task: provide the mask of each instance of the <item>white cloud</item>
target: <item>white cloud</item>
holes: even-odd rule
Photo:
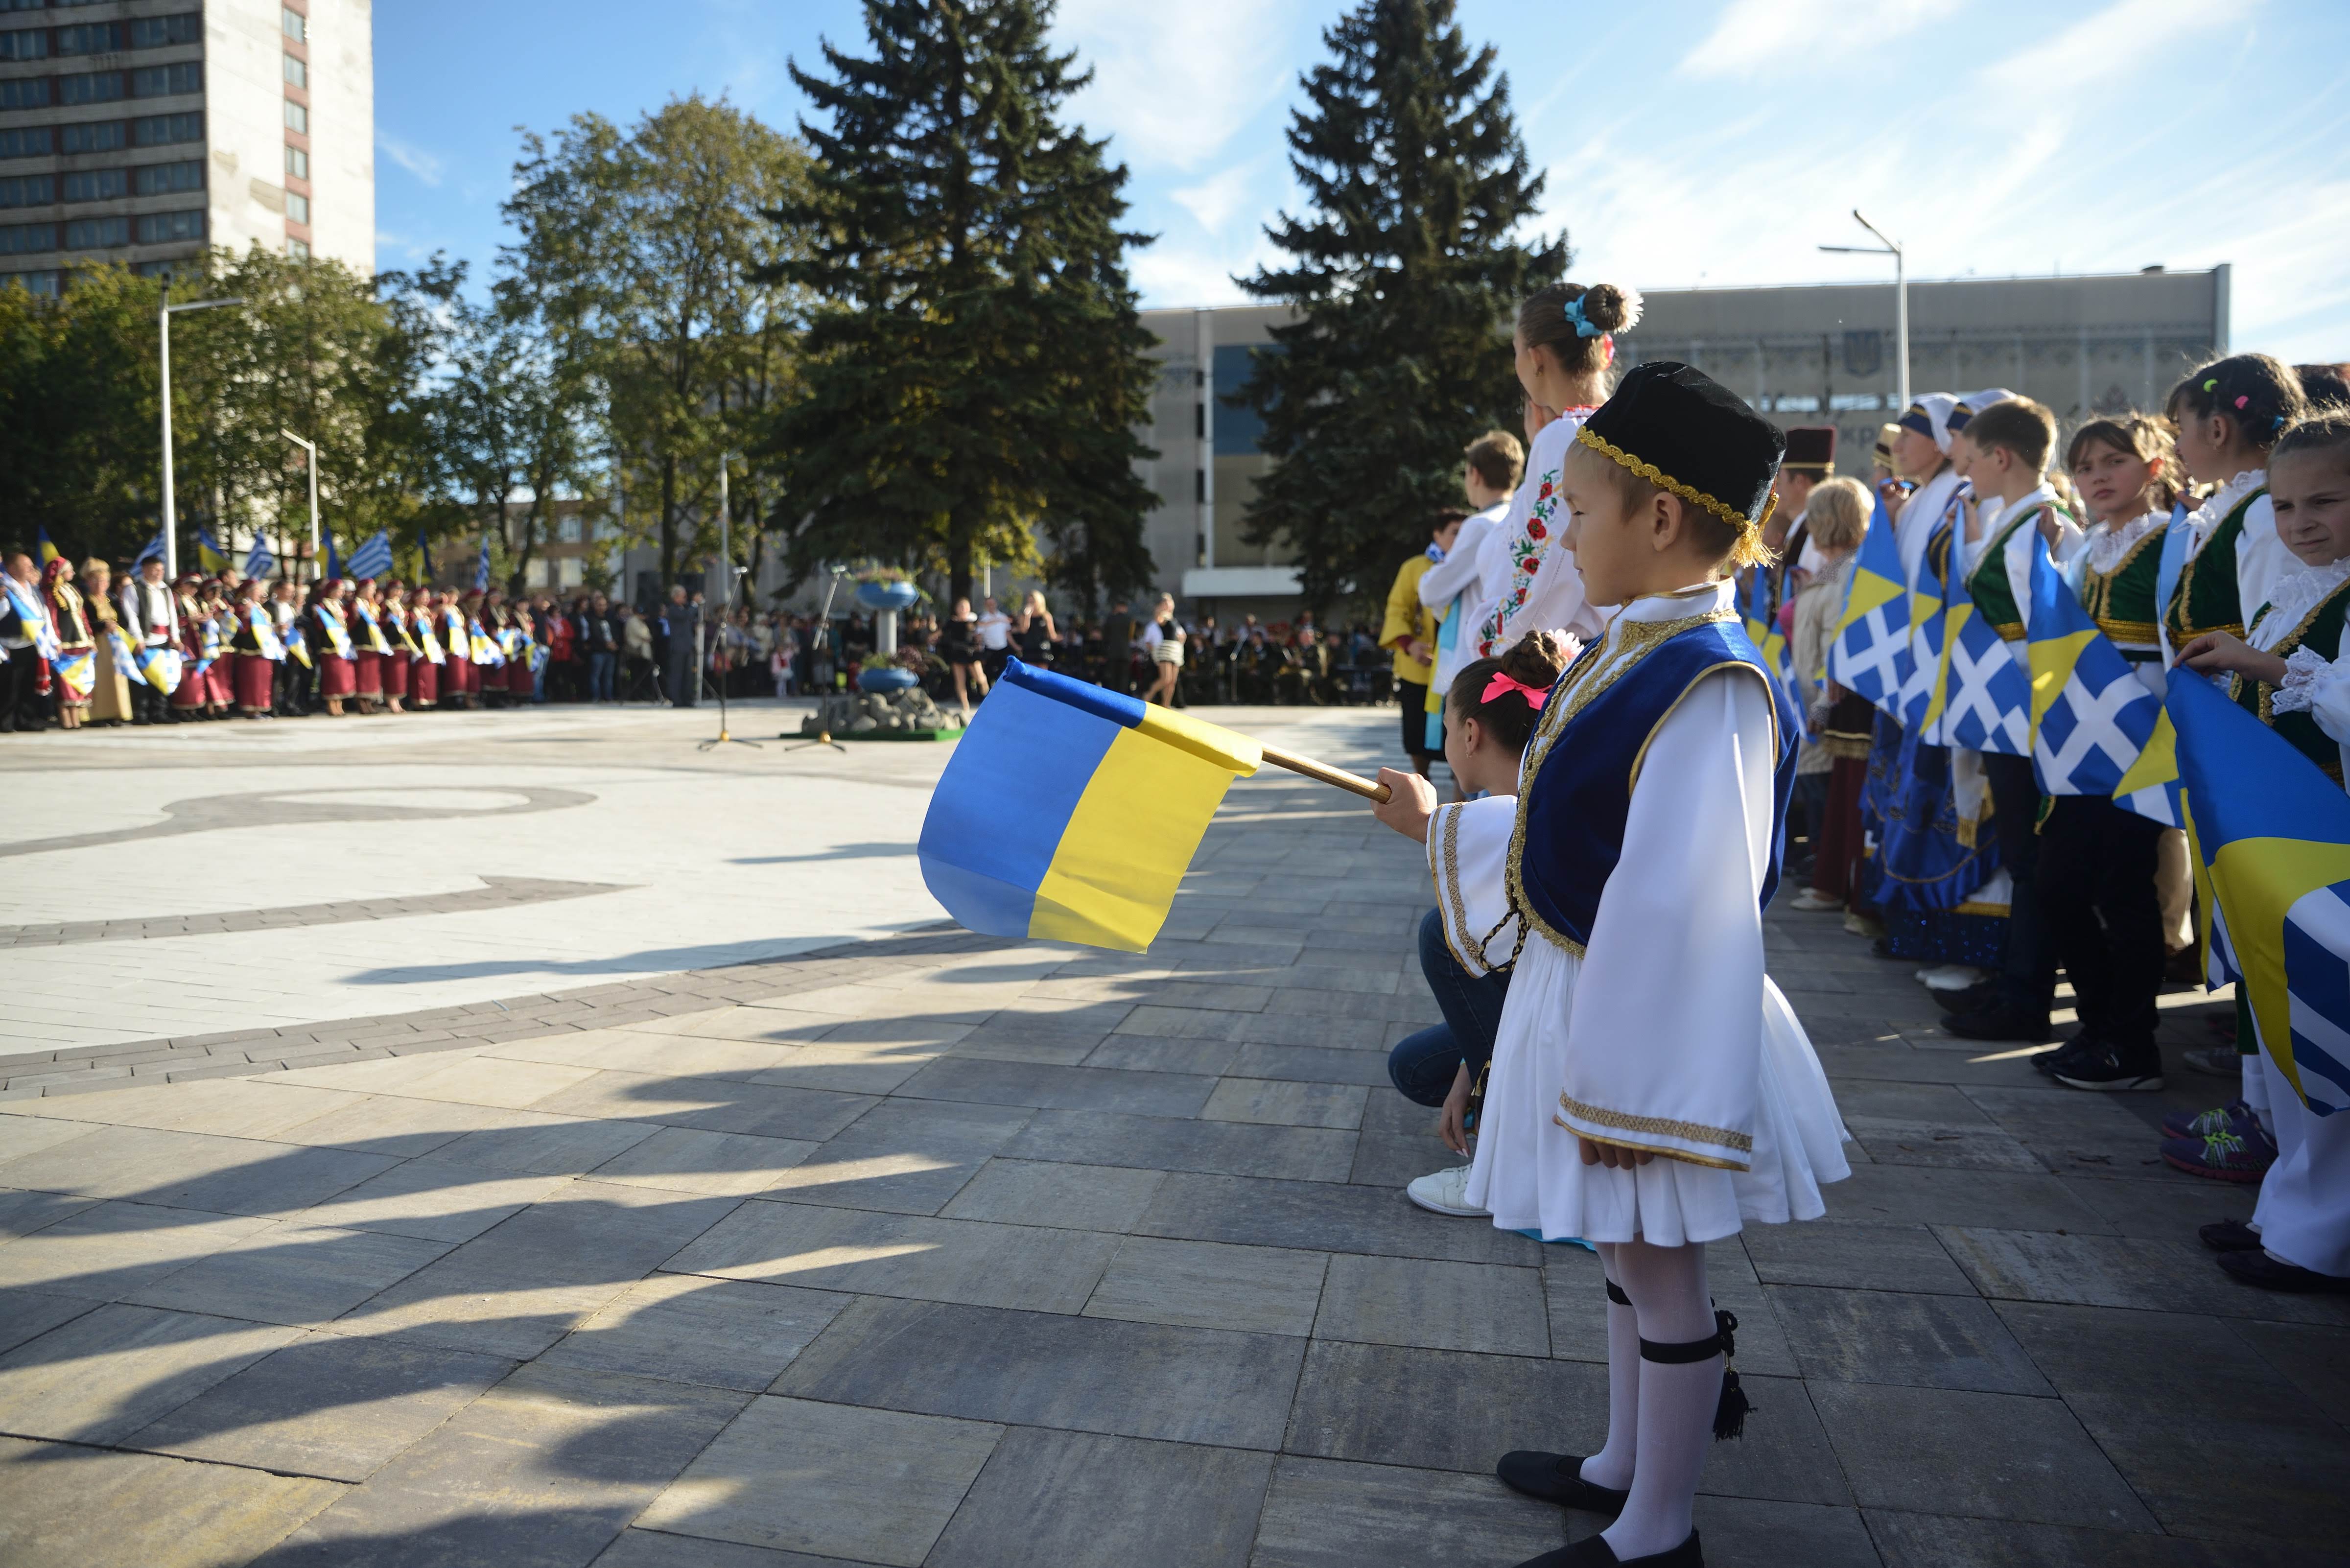
[[[1233,137],[1284,96],[1300,60],[1320,57],[1321,49],[1298,47],[1303,0],[1202,0],[1138,6],[1130,0],[1066,0],[1057,16],[1057,41],[1079,50],[1080,65],[1092,67],[1096,79],[1076,100],[1071,112],[1092,133],[1115,135],[1114,155],[1139,168],[1162,167],[1188,172],[1202,166]]]
[[[1816,68],[1863,55],[1928,23],[1944,12],[1928,0],[1730,0],[1713,28],[1679,64],[1680,73],[1700,78],[1750,78],[1794,60]]]
[[[1992,87],[2019,96],[2074,94],[2088,87],[2129,75],[2173,52],[2183,38],[2199,29],[2221,25],[2241,32],[2249,24],[2249,5],[2217,6],[2205,0],[2121,0],[2057,33],[2031,44],[1989,67],[1983,75]]]
[[[1242,209],[1263,168],[1263,161],[1253,161],[1222,170],[1200,184],[1170,192],[1171,199],[1189,212],[1201,226],[1212,234],[1223,232],[1230,219]]]
[[[387,157],[426,186],[438,188],[442,181],[444,163],[441,158],[422,149],[396,138],[379,129],[376,137],[376,146]]]

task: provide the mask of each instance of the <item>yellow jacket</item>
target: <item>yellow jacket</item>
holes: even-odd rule
[[[1394,679],[1425,687],[1432,678],[1431,663],[1411,659],[1404,649],[1410,640],[1417,639],[1433,647],[1442,618],[1438,612],[1421,604],[1417,590],[1420,579],[1433,564],[1424,551],[1410,557],[1399,567],[1387,599],[1379,645],[1392,649]]]

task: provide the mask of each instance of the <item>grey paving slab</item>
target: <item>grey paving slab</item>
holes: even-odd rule
[[[51,1192],[8,1189],[0,1191],[0,1242],[27,1235],[92,1206],[98,1200]]]
[[[1558,1548],[1566,1539],[1565,1517],[1558,1508],[1513,1494],[1491,1477],[1284,1455],[1277,1462],[1265,1499],[1252,1568],[1421,1568],[1431,1563],[1505,1564]]]
[[[2160,1160],[2157,1144],[2160,1135],[2133,1111],[2105,1097],[2094,1098],[2085,1105],[2076,1102],[2074,1094],[2057,1085],[2012,1089],[1968,1085],[1963,1093],[2058,1174],[2150,1175],[2185,1187],[2198,1179],[2170,1171]]]
[[[2133,1532],[1871,1509],[1865,1517],[1887,1568],[2343,1568],[2350,1555],[2241,1540],[2221,1542]]]
[[[903,1301],[866,1300],[854,1303],[779,1379],[775,1392],[813,1399],[1079,1431],[1260,1449],[1278,1449],[1305,1342],[1298,1338]]]
[[[1317,1338],[1531,1356],[1548,1356],[1550,1346],[1541,1270],[1444,1262],[1419,1259],[1338,1254],[1333,1257],[1314,1332]]]
[[[1881,1559],[1860,1511],[1853,1508],[1767,1500],[1700,1494],[1695,1502],[1694,1521],[1710,1568],[1779,1568],[1796,1563],[1807,1568],[1878,1568]]]
[[[244,1138],[111,1125],[0,1166],[0,1185],[234,1214],[281,1214],[310,1206],[369,1179],[398,1162],[394,1157],[336,1149],[270,1144]]]
[[[466,1167],[484,1171],[546,1176],[583,1175],[657,1134],[661,1128],[652,1121],[633,1121],[525,1112],[527,1118],[506,1126],[465,1133],[433,1150],[428,1158],[438,1165]]]
[[[1989,1303],[1972,1296],[1777,1286],[1767,1293],[1804,1375],[1851,1383],[1878,1383],[2037,1396],[2052,1390]]]
[[[538,1357],[538,1364],[657,1377],[755,1393],[764,1390],[792,1360],[848,1303],[847,1296],[786,1286],[679,1275],[659,1275],[633,1285]]]
[[[2337,1482],[2350,1469],[2350,1435],[2243,1342],[2211,1318],[2164,1312],[2110,1313],[2078,1307],[2005,1303],[1998,1309],[2100,1447],[2169,1532],[2224,1540],[2265,1537],[2337,1546],[2350,1527],[2350,1502]]]
[[[0,1438],[0,1559],[15,1568],[85,1568],[96,1563],[137,1563],[141,1568],[209,1568],[255,1560],[340,1495],[346,1489],[330,1480],[223,1466],[192,1464],[166,1457]]]
[[[733,1079],[677,1077],[603,1070],[580,1082],[532,1102],[534,1109],[598,1119],[643,1122],[821,1142],[845,1128],[876,1103],[871,1096],[821,1090],[757,1085]]]
[[[1215,1083],[1205,1076],[976,1060],[956,1055],[933,1063],[902,1085],[898,1092],[908,1097],[979,1104],[1105,1111],[1140,1116],[1185,1116],[1199,1114]]]
[[[1807,1385],[1859,1506],[2154,1533],[2158,1524],[2066,1406],[2057,1399],[1875,1385],[1840,1384],[1814,1378]]]
[[[801,1164],[823,1146],[813,1142],[666,1126],[593,1168],[592,1175],[598,1181],[705,1194],[743,1196],[771,1188],[785,1172]]]
[[[1348,1180],[1352,1183],[1399,1190],[1417,1178],[1464,1163],[1461,1158],[1431,1136],[1383,1135],[1366,1132],[1358,1135]]]
[[[2193,1179],[2185,1184],[2168,1179],[2085,1177],[2066,1181],[2067,1189],[2112,1229],[2125,1235],[2168,1239],[2190,1235],[2200,1226],[2222,1220],[2249,1220],[2256,1200],[2257,1186]]]
[[[100,1303],[91,1298],[50,1293],[25,1289],[0,1290],[0,1352],[4,1352],[98,1308]]]
[[[345,1568],[351,1564],[494,1563],[551,1568],[590,1562],[740,1412],[746,1396],[667,1382],[556,1368],[525,1367],[415,1443],[296,1532],[265,1560],[272,1568]]]
[[[25,1237],[0,1247],[0,1289],[26,1287],[98,1300],[115,1300],[268,1227],[271,1221],[258,1217],[214,1214],[135,1203],[111,1201],[88,1205]]]
[[[1256,1127],[1159,1116],[1125,1116],[1113,1112],[1040,1109],[1004,1151],[1006,1158],[1128,1167],[1156,1170],[1336,1182],[1347,1180],[1353,1160],[1354,1135],[1336,1129]]]
[[[1302,1335],[1313,1333],[1327,1261],[1322,1253],[1132,1237],[1124,1241],[1085,1309],[1086,1315],[1180,1325]]]
[[[93,1130],[93,1125],[77,1121],[52,1119],[29,1115],[0,1114],[0,1165],[86,1136]]]
[[[1751,1226],[1741,1234],[1745,1251],[1759,1279],[1768,1284],[1816,1285],[1970,1296],[1979,1293],[1927,1225],[1804,1224]]]
[[[1220,1079],[1201,1115],[1207,1119],[1247,1123],[1355,1129],[1360,1127],[1367,1089],[1358,1085],[1229,1077]]]
[[[1044,1562],[1068,1568],[1244,1568],[1256,1533],[1262,1501],[1274,1461],[1274,1455],[1098,1435],[1021,1428],[1005,1434],[928,1558],[927,1568],[1023,1568]]]
[[[1160,1037],[1143,1034],[1113,1033],[1084,1059],[1084,1065],[1093,1068],[1211,1076],[1225,1073],[1243,1048],[1227,1040]]]
[[[1533,1263],[1541,1256],[1541,1244],[1482,1223],[1465,1223],[1417,1210],[1398,1193],[1347,1185],[1175,1173],[1162,1185],[1138,1232],[1182,1239],[1476,1262]]]
[[[113,1443],[203,1392],[244,1366],[300,1337],[297,1329],[112,1303],[71,1319],[0,1356],[0,1429],[15,1435],[99,1444]]]
[[[576,1181],[405,1279],[337,1322],[338,1331],[375,1334],[524,1359],[538,1355],[736,1207],[740,1200]]]
[[[513,1361],[434,1347],[311,1334],[263,1357],[126,1438],[127,1446],[256,1469],[359,1482],[514,1371]]]
[[[673,1534],[634,1527],[623,1532],[595,1562],[594,1568],[874,1568],[837,1558],[821,1558],[701,1537]]]
[[[894,1099],[883,1102],[766,1189],[772,1194],[796,1201],[926,1215],[938,1213],[992,1158],[1011,1144],[1035,1114],[1024,1107]]]
[[[997,1158],[989,1160],[941,1212],[942,1217],[1122,1233],[1141,1219],[1163,1178],[1162,1172],[1083,1164]]]
[[[1827,1190],[1832,1222],[1975,1225],[2051,1231],[2104,1231],[2112,1229],[2074,1194],[2072,1186],[2053,1176],[1871,1164],[1855,1166],[1850,1177]]]
[[[1239,1046],[1228,1065],[1220,1070],[1236,1076],[1322,1084],[1356,1085],[1376,1089],[1392,1087],[1383,1057],[1371,1052],[1323,1047],[1251,1044]]]
[[[2350,1427],[2350,1330],[2314,1325],[2237,1320],[2228,1324],[2229,1330],[2261,1355],[2271,1366],[2336,1421]]]
[[[446,1163],[432,1157],[407,1161],[306,1211],[300,1218],[314,1223],[452,1241],[469,1241],[569,1183],[563,1175],[527,1175]]]
[[[1309,1348],[1284,1449],[1289,1453],[1487,1476],[1503,1452],[1531,1448],[1590,1453],[1606,1438],[1606,1368],[1579,1363],[1317,1340]]]
[[[1073,1314],[1081,1310],[1118,1245],[1115,1238],[1089,1232],[882,1213],[754,1199],[667,1261],[665,1270],[854,1293]]]
[[[1951,1169],[2042,1173],[2046,1168],[2027,1147],[2004,1129],[1991,1125],[1951,1126],[1846,1114],[1846,1128],[1874,1163],[1929,1167]]]
[[[921,1564],[1003,1433],[996,1425],[762,1396],[754,1399],[639,1517],[646,1529],[908,1568]]]
[[[529,1127],[539,1119],[529,1113],[492,1106],[380,1095],[366,1096],[302,1122],[277,1135],[280,1142],[310,1146],[329,1146],[407,1158],[428,1154],[473,1131]]]
[[[1062,1031],[1039,1028],[1025,1021],[993,1023],[977,1026],[949,1048],[948,1055],[981,1060],[1020,1062],[1049,1065],[1074,1066],[1082,1063],[1109,1037],[1106,1031]]]
[[[447,1252],[453,1243],[364,1231],[327,1228],[290,1221],[276,1224],[153,1282],[127,1293],[123,1299],[139,1304],[276,1324],[315,1324],[338,1316]]]

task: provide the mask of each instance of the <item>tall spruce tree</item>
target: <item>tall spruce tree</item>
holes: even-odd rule
[[[815,155],[808,195],[770,214],[807,239],[807,250],[773,270],[819,297],[804,342],[800,385],[775,418],[772,459],[788,485],[775,512],[795,575],[826,561],[869,555],[946,574],[952,595],[969,595],[976,564],[1037,565],[1062,587],[1082,597],[1141,586],[1152,569],[1140,525],[1155,499],[1133,466],[1152,454],[1135,438],[1157,373],[1125,267],[1126,250],[1148,239],[1121,230],[1127,171],[1055,115],[1089,78],[1047,44],[1052,0],[866,0],[869,59],[824,46],[829,74],[791,73],[827,123],[800,126]]]
[[[1483,429],[1521,425],[1509,343],[1511,314],[1521,298],[1562,276],[1569,259],[1565,235],[1525,243],[1513,236],[1534,213],[1544,179],[1530,172],[1492,47],[1471,54],[1454,18],[1454,0],[1366,0],[1323,35],[1333,57],[1301,78],[1307,99],[1288,132],[1292,167],[1311,204],[1306,216],[1279,215],[1266,234],[1293,261],[1239,281],[1257,299],[1293,306],[1298,319],[1272,330],[1277,349],[1260,354],[1234,400],[1254,407],[1265,423],[1261,447],[1277,460],[1246,509],[1243,532],[1255,544],[1287,542],[1296,552],[1305,602],[1313,607],[1382,596],[1399,560],[1425,545],[1433,513],[1459,503],[1461,449]]]

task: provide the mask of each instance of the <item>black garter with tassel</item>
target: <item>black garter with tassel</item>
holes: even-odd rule
[[[1666,1365],[1690,1364],[1708,1359],[1718,1353],[1725,1358],[1721,1393],[1713,1425],[1715,1440],[1742,1438],[1745,1417],[1753,1408],[1731,1362],[1734,1357],[1734,1334],[1738,1324],[1735,1315],[1726,1310],[1715,1309],[1716,1334],[1700,1340],[1676,1344],[1662,1344],[1643,1338],[1640,1342],[1641,1359]]]

